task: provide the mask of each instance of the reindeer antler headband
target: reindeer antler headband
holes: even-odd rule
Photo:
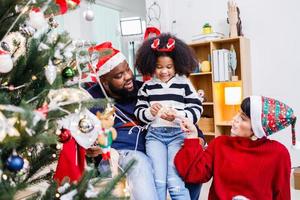
[[[160,43],[160,39],[158,38],[156,39],[155,39],[151,45],[151,48],[154,50],[161,52],[169,52],[173,51],[173,50],[175,47],[175,39],[171,38],[169,38],[165,48],[159,48]]]

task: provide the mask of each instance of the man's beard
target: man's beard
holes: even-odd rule
[[[129,91],[123,88],[121,89],[119,89],[115,87],[110,83],[108,83],[108,86],[111,92],[119,97],[119,99],[123,99],[122,100],[135,98],[137,97],[137,93],[138,89],[136,84],[134,80],[132,80],[133,82],[133,90],[131,91]]]

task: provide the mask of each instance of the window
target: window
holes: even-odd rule
[[[141,18],[139,17],[132,17],[130,18],[121,18],[120,23],[121,28],[121,32],[122,36],[137,35],[142,34],[142,25]]]

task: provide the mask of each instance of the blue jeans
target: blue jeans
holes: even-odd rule
[[[158,200],[158,198],[155,186],[154,177],[151,161],[144,152],[129,150],[118,150],[118,151],[120,155],[119,160],[119,164],[123,169],[132,159],[136,160],[136,162],[129,171],[126,177],[127,179],[128,184],[130,192],[130,196],[132,200]]]
[[[174,127],[149,127],[148,132],[146,136],[146,150],[147,154],[152,161],[154,171],[155,183],[158,195],[160,200],[165,200],[166,196],[167,188],[170,195],[173,200],[189,200],[190,198],[189,191],[185,187],[183,180],[179,176],[174,165],[173,161],[176,154],[180,148],[183,142],[184,138],[184,134],[180,128]]]

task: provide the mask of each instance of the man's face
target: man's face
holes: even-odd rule
[[[126,61],[125,60],[117,66],[111,71],[108,74],[104,75],[105,84],[107,89],[115,96],[127,98],[125,97],[131,97],[133,94],[136,95],[136,92],[133,80],[134,79],[133,74]]]

